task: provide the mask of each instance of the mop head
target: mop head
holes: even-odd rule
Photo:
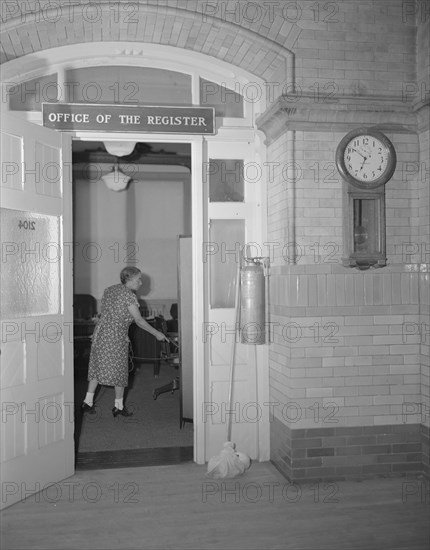
[[[208,470],[207,475],[215,479],[224,478],[232,478],[242,474],[250,467],[251,461],[247,455],[241,452],[235,450],[235,445],[231,442],[226,442],[223,449],[220,454],[210,459],[208,463]]]

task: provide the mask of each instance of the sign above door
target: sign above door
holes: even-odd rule
[[[42,103],[43,125],[51,129],[67,131],[133,132],[156,133],[189,134],[215,134],[215,129],[214,121],[215,117],[214,108],[158,106],[131,105],[88,104],[80,103]]]

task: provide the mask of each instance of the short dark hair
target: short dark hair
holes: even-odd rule
[[[125,284],[128,281],[136,276],[141,274],[141,270],[133,266],[128,266],[124,268],[123,268],[120,274],[120,277],[121,283]]]

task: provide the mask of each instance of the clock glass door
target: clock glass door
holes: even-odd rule
[[[380,233],[379,214],[378,201],[374,199],[354,199],[354,253],[359,254],[372,254],[381,252],[380,247]]]

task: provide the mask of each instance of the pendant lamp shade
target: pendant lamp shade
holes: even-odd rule
[[[126,189],[128,184],[131,179],[132,178],[125,174],[119,169],[118,160],[113,168],[113,169],[110,173],[106,174],[101,178],[107,187],[109,189],[115,191],[121,191]]]
[[[114,156],[119,157],[125,156],[131,154],[136,146],[136,142],[130,141],[107,141],[103,142],[105,148],[108,153]]]

